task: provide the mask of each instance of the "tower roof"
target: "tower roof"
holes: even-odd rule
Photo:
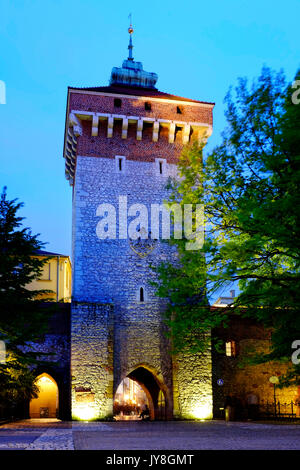
[[[81,87],[67,87],[71,91],[73,90],[85,92],[96,92],[105,94],[139,96],[147,97],[152,98],[160,98],[168,100],[195,103],[201,103],[207,105],[213,106],[216,104],[214,102],[202,101],[183,97],[160,91],[155,88],[147,88],[140,86],[136,86],[125,84],[113,84],[109,86]]]
[[[110,81],[110,85],[124,85],[135,86],[145,88],[155,89],[155,85],[158,78],[157,74],[152,72],[148,72],[143,70],[143,66],[141,62],[134,61],[132,51],[133,47],[132,40],[132,35],[134,31],[131,23],[128,29],[129,37],[129,44],[128,46],[129,54],[128,58],[124,60],[121,67],[113,67],[111,74]]]

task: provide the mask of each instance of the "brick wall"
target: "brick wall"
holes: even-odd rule
[[[173,365],[168,342],[163,333],[162,316],[166,303],[155,295],[155,287],[149,283],[156,278],[149,264],[155,264],[167,259],[171,260],[175,255],[174,249],[167,244],[158,240],[153,250],[145,258],[141,258],[132,248],[129,239],[101,240],[97,238],[96,229],[99,218],[95,214],[100,203],[109,203],[117,207],[119,195],[126,195],[128,199],[128,207],[134,203],[141,203],[146,205],[150,214],[150,203],[160,204],[167,198],[168,192],[165,187],[169,175],[176,175],[176,165],[168,164],[164,175],[158,175],[154,163],[147,162],[127,161],[125,173],[119,174],[112,159],[77,156],[77,163],[73,204],[75,225],[74,230],[73,277],[73,297],[78,304],[109,303],[113,305],[114,312],[113,333],[113,379],[115,391],[123,378],[139,367],[143,367],[150,371],[161,385],[164,392],[168,409],[168,416],[172,416],[173,392],[176,394],[177,407],[176,412],[183,418],[191,417],[193,407],[190,403],[206,397],[206,405],[211,407],[211,359],[209,354],[203,357],[192,357],[189,363],[186,358],[181,358],[176,378],[177,392],[173,390]],[[105,353],[101,360],[96,356],[86,355],[85,351],[89,344],[91,348],[101,355],[103,344],[99,336],[99,343],[96,336],[90,337],[86,326],[72,343],[72,367],[73,385],[85,387],[87,393],[94,393],[99,416],[104,416],[107,411],[106,401],[96,398],[106,394],[102,389],[107,380],[102,377],[108,364],[104,362]],[[79,312],[72,316],[72,329],[76,332],[84,317]],[[145,302],[140,302],[137,296],[141,285],[145,290]],[[88,386],[87,381],[91,370],[97,370]],[[188,380],[188,374],[194,379]]]
[[[177,113],[177,108],[178,104],[175,100],[171,103],[166,100],[160,101],[156,101],[150,98],[142,98],[122,97],[122,107],[118,108],[114,107],[114,95],[108,96],[99,95],[96,93],[83,93],[70,91],[70,95],[69,110],[82,110],[95,112],[110,113],[133,116],[141,116],[154,117],[158,119],[167,119],[188,122],[200,122],[207,123],[212,125],[212,106],[203,104],[197,105],[188,102],[179,104],[183,109],[182,115]],[[151,111],[145,111],[145,102],[151,102]]]
[[[155,158],[165,158],[171,163],[176,163],[183,147],[182,142],[182,130],[178,131],[174,143],[168,143],[168,129],[160,125],[159,138],[157,142],[152,142],[152,126],[143,129],[143,136],[141,141],[136,139],[136,123],[129,123],[127,139],[121,139],[121,121],[114,121],[113,138],[107,138],[107,121],[99,120],[99,133],[97,137],[91,137],[91,121],[82,121],[83,133],[78,139],[77,154],[98,157],[112,158],[116,155],[123,155],[132,160],[154,161]],[[182,105],[183,114],[176,114],[177,103],[151,101],[151,111],[145,111],[145,102],[149,99],[122,98],[122,108],[114,108],[114,96],[102,96],[95,94],[90,94],[70,92],[69,111],[82,111],[110,113],[129,116],[144,117],[180,121],[189,123],[198,122],[212,125],[212,107],[203,105],[196,106],[188,103]],[[197,139],[196,133],[191,135],[191,140]]]

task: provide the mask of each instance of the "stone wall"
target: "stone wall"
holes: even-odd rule
[[[206,126],[212,126],[213,120],[213,104],[188,101],[180,102],[174,100],[162,99],[156,100],[150,97],[121,96],[122,103],[121,108],[114,107],[115,94],[100,94],[96,92],[80,91],[71,89],[67,113],[72,112],[105,113],[120,116],[119,120],[115,119],[113,124],[112,137],[107,138],[108,120],[100,120],[97,129],[98,136],[92,137],[92,120],[81,120],[82,134],[78,139],[77,154],[98,158],[100,157],[112,158],[116,155],[125,155],[128,160],[147,161],[152,162],[157,158],[165,158],[170,163],[176,164],[183,147],[182,127],[176,130],[174,143],[169,143],[168,136],[168,129],[160,124],[159,129],[158,141],[154,142],[152,138],[153,127],[150,123],[148,128],[145,122],[143,125],[142,136],[141,140],[137,140],[137,122],[128,122],[127,139],[122,138],[122,121],[123,116],[150,119],[158,119],[185,124],[202,123]],[[197,132],[192,132],[189,141],[197,140]],[[151,100],[151,111],[145,111],[145,104]],[[179,104],[183,113],[177,114],[177,108]]]
[[[77,302],[72,302],[71,350],[72,399],[72,419],[99,419],[111,416],[113,407],[113,350],[112,346],[113,322],[113,310],[112,305],[104,304]]]
[[[149,283],[155,279],[155,275],[150,266],[165,260],[175,259],[176,254],[173,248],[159,240],[155,241],[145,257],[143,251],[130,240],[118,238],[119,225],[117,216],[117,238],[100,240],[95,231],[100,218],[96,215],[98,204],[107,203],[114,205],[118,211],[118,199],[120,195],[127,196],[128,205],[140,203],[146,206],[150,215],[150,204],[162,204],[169,194],[165,188],[169,176],[176,176],[176,165],[167,164],[163,175],[159,174],[155,162],[136,161],[126,160],[124,173],[117,173],[114,159],[98,157],[78,156],[77,161],[73,207],[73,215],[76,223],[73,227],[73,297],[75,302],[72,311],[72,343],[73,415],[78,407],[76,403],[76,387],[79,391],[81,400],[85,393],[88,401],[94,393],[93,413],[100,417],[108,416],[111,412],[112,384],[114,393],[122,379],[142,366],[149,371],[164,392],[168,410],[167,415],[171,417],[173,405],[173,366],[168,341],[164,335],[162,317],[167,302],[155,296],[155,287]],[[208,396],[210,392],[211,363],[210,355],[203,357],[183,358],[179,360],[179,369],[176,379],[179,392],[176,398],[180,417],[190,417],[189,410],[195,406],[190,403]],[[103,312],[104,307],[98,308],[99,305],[113,305],[113,322]],[[107,354],[110,335],[108,330],[113,325],[113,355]],[[142,286],[144,290],[145,301],[139,301],[139,290]],[[104,369],[113,367],[113,377]],[[150,232],[150,220],[146,229]]]
[[[166,243],[161,242],[161,228],[158,241],[151,238],[151,204],[161,204],[169,198],[166,186],[169,177],[177,176],[176,165],[184,143],[210,135],[213,103],[198,102],[145,90],[145,97],[140,93],[120,96],[111,90],[104,94],[96,90],[69,89],[67,116],[71,113],[70,121],[75,120],[78,125],[76,139],[71,131],[67,145],[67,170],[72,172],[73,196],[73,279],[72,338],[73,416],[80,402],[90,403],[91,415],[102,417],[110,415],[113,395],[121,381],[127,376],[142,382],[146,381],[153,399],[157,396],[158,390],[162,390],[165,397],[168,418],[173,416],[173,391],[176,399],[176,416],[189,418],[197,396],[211,404],[211,362],[210,355],[176,358],[178,367],[174,376],[173,359],[169,353],[169,343],[164,333],[163,315],[167,302],[157,297],[155,287],[150,283],[156,278],[151,266],[166,260],[171,261],[176,259],[176,252]],[[141,247],[139,243],[119,235],[120,227],[118,213],[119,196],[127,198],[128,209],[132,204],[142,204],[147,207],[149,217],[143,228],[149,235],[149,244]],[[102,218],[96,209],[103,203],[112,205],[116,210],[116,238],[100,239],[96,229]],[[116,156],[122,156],[122,171],[118,171]],[[128,220],[132,221],[138,214],[132,213]],[[119,98],[119,106],[115,106],[115,96]],[[98,119],[97,113],[105,113],[104,117]],[[142,287],[144,299],[138,297]],[[76,159],[76,167],[74,179],[73,172]],[[154,139],[154,123],[157,134]],[[162,159],[160,167],[156,159]],[[107,311],[113,307],[113,315]],[[176,392],[173,386],[173,379],[176,383]],[[170,138],[171,127],[174,135]],[[122,129],[126,120],[126,130]]]
[[[175,417],[190,419],[196,418],[203,419],[208,419],[212,418],[212,370],[211,351],[210,346],[205,352],[197,354],[192,354],[182,353],[177,355],[173,361],[173,376],[174,398],[174,413]]]

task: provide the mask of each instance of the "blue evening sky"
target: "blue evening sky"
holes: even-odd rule
[[[134,58],[143,62],[144,70],[156,72],[159,77],[157,84],[159,90],[190,98],[215,102],[214,119],[214,131],[208,146],[209,150],[220,141],[220,133],[225,124],[223,99],[230,85],[235,85],[239,76],[246,76],[251,79],[259,75],[264,64],[276,70],[283,69],[289,81],[293,80],[296,71],[300,65],[299,42],[300,0],[281,2],[263,0],[157,1],[147,1],[55,0],[0,0],[0,79],[6,83],[6,104],[0,104],[0,187],[8,185],[8,199],[18,198],[26,204],[21,214],[26,216],[26,225],[32,228],[33,233],[40,233],[40,239],[48,243],[47,250],[71,254],[71,189],[64,177],[63,143],[67,86],[107,86],[112,66],[119,66],[127,56],[128,34],[128,14],[132,12],[134,30]]]

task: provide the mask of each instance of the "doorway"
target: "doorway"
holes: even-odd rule
[[[30,402],[30,407],[29,411],[30,415],[30,418],[56,418],[58,413],[58,387],[56,382],[49,374],[44,373],[37,377],[36,384],[39,390],[37,398],[33,398]]]
[[[167,419],[167,405],[166,394],[158,380],[147,368],[140,366],[128,374],[126,378],[122,380],[115,394],[114,407],[114,413],[115,419],[139,419],[140,412],[144,410],[145,406],[149,407],[150,420],[163,420]]]

